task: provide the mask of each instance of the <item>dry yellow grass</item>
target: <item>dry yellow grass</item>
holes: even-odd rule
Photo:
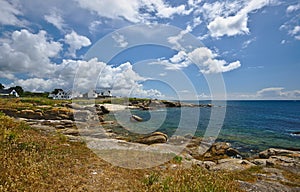
[[[1,114],[0,117],[0,175],[0,191],[188,191],[235,191],[238,189],[236,184],[226,175],[211,173],[200,168],[196,168],[187,170],[174,170],[155,168],[140,170],[131,170],[112,166],[108,163],[102,160],[86,147],[84,143],[69,143],[63,135],[59,135],[55,133],[48,134],[31,128],[24,123],[15,121],[11,118]]]
[[[237,179],[255,182],[256,178],[251,174],[261,170],[249,170],[241,172],[212,172],[199,167],[194,167],[187,169],[178,168],[174,169],[170,168],[169,164],[176,164],[180,167],[182,159],[176,158],[162,166],[146,169],[133,170],[113,166],[100,158],[87,147],[85,143],[68,142],[65,136],[55,133],[47,133],[40,130],[36,130],[21,122],[17,122],[13,119],[0,113],[0,191],[155,191],[240,191],[238,183],[234,181]],[[41,105],[60,106],[62,101],[50,101],[47,99],[37,99],[11,99],[13,100],[0,99],[0,107],[5,108],[13,108],[26,107],[33,108]]]

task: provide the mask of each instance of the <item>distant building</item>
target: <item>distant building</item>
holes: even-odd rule
[[[49,98],[61,100],[62,99],[70,99],[68,94],[63,90],[61,89],[59,89],[57,93],[50,93],[48,96]]]
[[[66,99],[66,100],[70,99],[79,98],[83,96],[79,93],[76,93],[70,90],[69,91],[65,91],[61,89],[58,89],[57,93],[56,94],[54,93],[50,93],[48,96],[48,97],[53,99],[62,100]]]
[[[4,90],[6,89],[1,89],[0,92],[0,96],[3,97],[19,97],[19,95],[13,88],[12,90],[8,89]]]
[[[93,99],[100,98],[108,98],[113,97],[110,90],[101,91],[99,94],[96,90],[90,89],[87,93],[81,94],[77,92],[69,91],[65,91],[61,89],[55,89],[55,91],[54,91],[48,95],[49,98],[61,100],[66,99],[83,98]]]
[[[87,92],[88,93],[83,94],[83,96],[84,98],[93,99],[97,98],[99,94],[94,90],[92,90],[92,89]]]
[[[110,90],[105,90],[107,91],[101,91],[99,95],[97,96],[100,98],[102,98],[113,97]]]

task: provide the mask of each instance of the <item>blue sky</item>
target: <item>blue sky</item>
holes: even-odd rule
[[[218,93],[211,90],[225,85],[228,99],[300,99],[300,2],[295,0],[286,1],[276,0],[234,0],[228,1],[196,0],[181,1],[151,0],[54,0],[48,1],[22,0],[0,0],[0,82],[7,87],[19,85],[30,91],[50,91],[56,88],[70,89],[83,92],[89,89],[110,89],[114,95],[179,99],[205,99],[218,98]],[[107,55],[113,56],[109,61]],[[165,42],[162,46],[157,43]],[[137,41],[140,45],[134,46]],[[154,41],[152,45],[146,44]]]

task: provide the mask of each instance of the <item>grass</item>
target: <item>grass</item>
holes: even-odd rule
[[[100,158],[83,143],[75,142],[69,142],[65,136],[57,133],[47,133],[40,130],[34,129],[22,122],[18,122],[0,112],[0,191],[99,191],[163,191],[167,192],[176,191],[240,191],[238,183],[234,180],[241,180],[251,182],[255,182],[257,178],[252,174],[262,172],[261,167],[255,167],[241,172],[209,171],[200,167],[194,167],[187,169],[175,168],[171,168],[170,164],[176,164],[179,168],[183,160],[180,156],[173,156],[170,161],[160,166],[147,169],[141,169],[135,170],[116,167]],[[8,108],[13,107],[17,108],[30,107],[34,109],[37,105],[43,105],[60,106],[64,101],[50,100],[43,98],[20,98],[18,99],[0,99],[0,104],[1,108]],[[285,176],[299,183],[299,179],[295,178],[295,174],[286,171]],[[128,156],[129,152],[123,155]],[[132,156],[137,155],[132,152]],[[115,157],[120,159],[120,155]]]
[[[28,109],[37,109],[36,105],[37,106],[46,105],[50,107],[59,106],[63,104],[64,103],[69,103],[72,101],[62,100],[53,100],[48,98],[38,97],[28,98],[24,97],[26,98],[1,98],[0,101],[0,109],[15,109],[19,111],[21,110]]]
[[[231,175],[217,172],[210,172],[199,167],[194,167],[191,169],[186,169],[170,170],[167,174],[163,175],[156,173],[152,173],[144,179],[144,184],[146,187],[147,191],[163,191],[167,192],[176,191],[188,191],[192,192],[211,191],[241,191],[237,183],[233,180]]]
[[[199,168],[188,170],[161,170],[159,167],[155,168],[139,170],[133,170],[116,167],[102,160],[86,147],[85,143],[69,143],[64,136],[54,133],[46,133],[36,130],[21,122],[16,122],[11,118],[0,113],[0,183],[0,191],[99,191],[100,188],[103,191],[183,191],[189,190],[192,191],[210,191],[211,188],[215,191],[238,190],[237,186],[234,182],[222,177],[215,179],[218,174],[210,173]],[[181,162],[180,158],[175,158],[178,164]]]

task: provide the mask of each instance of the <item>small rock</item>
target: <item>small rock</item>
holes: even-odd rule
[[[157,143],[166,143],[168,139],[168,136],[165,134],[160,132],[157,132],[153,133],[149,136],[142,138],[136,141],[139,143],[141,143],[149,145]]]
[[[65,129],[67,130],[63,130],[62,133],[65,135],[79,136],[80,135],[78,130],[76,129]]]
[[[132,121],[136,121],[141,122],[144,120],[142,118],[136,115],[132,115],[130,119]]]
[[[266,166],[267,164],[267,159],[253,159],[255,160],[251,160],[250,162],[258,166]]]
[[[105,114],[107,114],[111,112],[106,108],[104,107],[106,106],[100,106],[101,111]]]
[[[230,157],[237,157],[239,155],[240,156],[241,155],[238,150],[237,150],[233,148],[228,148],[226,151],[226,155],[228,155]]]
[[[63,125],[56,125],[55,128],[58,129],[64,129],[66,127]]]
[[[74,109],[80,110],[84,109],[83,106],[80,105],[76,103],[68,103],[64,105],[66,106],[66,107]]]

